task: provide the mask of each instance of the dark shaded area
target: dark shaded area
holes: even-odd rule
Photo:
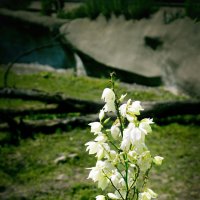
[[[95,60],[91,57],[88,55],[87,55],[79,50],[76,50],[78,55],[79,55],[83,62],[88,75],[90,76],[97,77],[109,77],[110,73],[114,72],[116,73],[119,80],[123,82],[130,83],[135,83],[143,85],[152,86],[158,86],[162,85],[162,81],[161,77],[147,77],[131,72],[127,71],[122,69],[122,67],[118,69],[110,66],[105,65]]]
[[[163,43],[161,39],[158,37],[153,37],[145,36],[144,41],[145,41],[145,45],[150,47],[151,49],[155,50],[160,47],[162,47]]]
[[[58,108],[49,109],[43,110],[45,109],[37,110],[24,110],[19,111],[15,110],[0,110],[0,122],[6,122],[8,125],[8,127],[4,127],[4,132],[9,127],[10,136],[10,140],[12,144],[18,144],[20,139],[23,138],[33,137],[33,134],[38,132],[49,133],[54,133],[58,129],[66,131],[66,130],[70,130],[75,127],[87,127],[88,123],[92,121],[98,121],[98,111],[105,105],[101,102],[89,101],[78,99],[73,98],[69,98],[63,95],[59,94],[50,94],[40,91],[33,90],[15,89],[8,88],[0,90],[1,97],[6,98],[21,98],[25,100],[35,100],[47,103],[48,104],[57,104]],[[200,101],[165,101],[163,102],[143,102],[144,111],[141,112],[139,119],[147,117],[154,118],[154,121],[159,124],[166,124],[171,123],[172,118],[174,123],[175,121],[184,124],[192,123],[194,124],[198,124],[200,120],[200,117],[195,118],[194,115],[199,116],[200,110]],[[63,114],[70,113],[78,113],[78,115],[66,116],[62,117],[62,115],[55,119],[41,119],[31,120],[31,117],[24,118],[24,114],[27,117],[28,115],[39,114],[45,113],[49,115],[52,113],[56,116],[60,116],[57,114],[65,113]],[[192,115],[185,119],[184,115]],[[113,114],[111,113],[107,115],[112,118]],[[182,115],[182,117],[176,117]]]
[[[8,18],[6,17],[0,16],[0,31],[1,35],[0,40],[0,57],[1,63],[6,64],[14,60],[18,56],[31,49],[36,48],[36,49],[41,46],[48,44],[53,44],[57,43],[54,37],[56,37],[56,33],[54,34],[50,33],[48,29],[42,27],[36,24],[32,24],[20,22],[20,20]],[[73,53],[69,51],[67,53],[63,50],[61,45],[56,45],[58,46],[53,46],[48,48],[44,48],[39,50],[34,51],[30,54],[21,58],[18,62],[25,63],[37,63],[52,66],[56,68],[70,68],[75,65],[72,59]]]
[[[33,0],[0,0],[0,7],[4,7],[10,9],[16,10],[20,9],[24,9],[27,8],[32,1]]]

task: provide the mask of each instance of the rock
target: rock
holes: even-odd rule
[[[57,176],[56,179],[57,180],[59,181],[63,180],[67,180],[68,178],[69,177],[65,174],[61,174]]]
[[[127,21],[122,17],[117,18],[113,16],[108,22],[103,16],[99,16],[94,22],[86,18],[73,20],[70,22],[61,26],[60,31],[65,37],[75,48],[79,52],[81,52],[100,63],[114,68],[115,69],[122,69],[129,72],[135,73],[144,77],[150,78],[155,77],[161,77],[165,85],[169,87],[177,87],[195,96],[200,97],[200,80],[197,74],[200,74],[200,70],[199,66],[200,60],[198,53],[200,50],[200,23],[195,23],[193,20],[182,16],[180,8],[161,8],[158,12],[153,15],[150,19],[132,20]],[[169,18],[173,13],[173,16],[166,22],[165,17],[167,13]],[[125,77],[126,80],[126,75],[122,75]]]
[[[66,156],[67,155],[62,155],[56,158],[54,161],[55,164],[64,163],[68,161],[73,161],[79,159],[79,157],[77,153],[70,153]]]
[[[68,154],[67,158],[68,156],[68,159],[76,160],[74,159],[79,159],[79,157],[77,153],[70,153],[72,154]]]
[[[85,69],[84,65],[80,57],[76,54],[73,56],[75,57],[76,67],[76,75],[79,76],[86,76],[87,74],[86,70]]]
[[[66,162],[67,158],[65,155],[61,155],[63,156],[60,156],[54,160],[54,163],[57,164]]]

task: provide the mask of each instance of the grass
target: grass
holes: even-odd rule
[[[47,136],[40,134],[37,135],[34,140],[30,139],[22,141],[19,147],[11,146],[7,146],[1,147],[0,165],[1,173],[1,188],[10,188],[14,187],[17,191],[9,195],[9,199],[16,199],[20,196],[24,196],[28,199],[67,199],[74,199],[73,196],[83,192],[82,190],[92,194],[93,186],[86,180],[87,172],[84,168],[95,163],[93,160],[89,158],[85,159],[86,155],[83,150],[84,146],[83,144],[88,140],[88,134],[87,130],[82,130],[76,129],[66,134],[57,133],[53,135]],[[66,155],[67,159],[66,163],[55,164],[54,160],[62,154]],[[76,157],[69,157],[74,154]]]
[[[37,134],[34,139],[30,139],[22,140],[19,146],[14,146],[4,145],[0,147],[0,199],[25,199],[29,200],[36,199],[56,199],[79,200],[94,199],[95,195],[101,193],[91,181],[87,180],[88,170],[84,169],[93,166],[95,161],[92,157],[87,155],[84,144],[93,137],[88,129],[79,129],[77,128],[71,131],[63,133],[58,132],[52,135]],[[175,124],[171,124],[166,126],[160,126],[154,125],[152,134],[147,137],[146,141],[153,155],[162,155],[165,159],[162,166],[154,168],[151,174],[151,187],[161,196],[157,199],[165,200],[176,199],[187,199],[194,200],[199,199],[199,191],[200,187],[199,182],[199,173],[200,165],[198,157],[200,137],[199,133],[200,127],[191,125],[186,126]],[[65,155],[68,159],[63,163],[55,164],[54,160],[61,155]],[[1,131],[0,135],[4,134]]]
[[[76,128],[67,132],[63,132],[58,129],[55,134],[47,135],[40,133],[35,134],[33,138],[21,140],[18,146],[11,145],[5,142],[9,140],[9,132],[0,131],[0,199],[15,200],[23,199],[28,200],[83,200],[94,199],[95,196],[102,193],[91,181],[87,180],[88,172],[85,168],[95,165],[95,160],[85,152],[85,148],[84,144],[93,137],[87,128]],[[163,165],[159,168],[155,168],[151,174],[151,188],[155,190],[160,195],[159,200],[184,199],[196,200],[200,198],[199,193],[199,172],[200,166],[198,158],[200,137],[199,133],[200,127],[193,125],[181,125],[172,123],[168,125],[163,126],[153,125],[154,132],[146,138],[147,144],[154,155],[160,155],[165,157]],[[43,73],[27,75],[17,75],[14,73],[9,74],[9,86],[30,89],[32,88],[52,93],[63,93],[68,96],[76,98],[91,100],[100,100],[101,94],[104,88],[109,86],[109,80],[86,77],[77,77],[67,74],[60,74],[43,72]],[[118,84],[119,93],[127,93],[129,98],[142,101],[147,100],[180,100],[186,98],[183,96],[178,96],[174,95],[160,87],[155,89],[130,86]],[[18,108],[47,106],[39,102],[31,101],[4,99],[0,98],[0,108]],[[66,155],[66,161],[57,164],[53,161],[62,155]],[[34,119],[44,119],[54,117],[50,115],[30,116]],[[0,87],[3,87],[3,73],[0,73]],[[57,117],[67,117],[65,114]],[[74,113],[71,115],[78,115],[78,113]]]
[[[0,101],[0,108],[11,108],[9,109],[14,108],[20,109],[22,108],[27,109],[25,108],[29,109],[40,108],[44,108],[45,106],[45,104],[41,102],[35,101],[25,101],[21,99],[13,99],[5,98],[1,98]]]
[[[10,73],[8,81],[10,87],[30,89],[34,88],[35,89],[40,90],[51,93],[62,93],[70,97],[83,99],[88,100],[93,100],[100,101],[101,94],[103,89],[110,86],[109,79],[100,79],[88,77],[78,77],[71,75],[67,74],[63,74],[44,72],[36,74],[28,74],[18,75],[14,73]],[[131,98],[135,100],[147,101],[156,100],[154,101],[163,100],[179,100],[187,98],[183,95],[175,95],[165,90],[161,87],[155,88],[157,89],[151,88],[146,88],[144,89],[140,88],[121,85],[118,82],[119,95],[126,93]],[[24,101],[19,99],[13,100],[15,99],[0,98],[0,108],[20,108],[45,107],[46,105],[39,102],[33,101]],[[0,87],[3,87],[3,74],[4,74],[2,70],[0,70]]]

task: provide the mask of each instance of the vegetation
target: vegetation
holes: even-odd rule
[[[185,14],[193,19],[197,20],[197,22],[200,18],[200,5],[198,0],[179,0],[181,1],[175,0],[147,0],[149,1],[143,0],[109,0],[111,1],[103,0],[86,0],[86,2],[78,8],[75,9],[70,12],[65,12],[61,9],[58,13],[58,17],[63,18],[67,18],[71,19],[88,17],[91,19],[95,19],[101,14],[105,16],[108,20],[110,18],[112,14],[117,15],[115,16],[124,15],[126,19],[136,19],[147,18],[151,16],[154,12],[158,10],[160,5],[164,4],[177,3],[181,3],[182,5],[185,9]]]
[[[64,18],[69,18],[74,19],[72,18],[88,17],[92,19],[94,19],[100,15],[101,14],[103,14],[108,20],[111,16],[113,12],[116,16],[123,15],[128,19],[140,19],[145,17],[145,18],[149,17],[152,13],[156,11],[155,7],[153,5],[154,0],[147,0],[149,1],[143,0],[136,0],[132,1],[128,0],[109,0],[111,1],[103,0],[87,0],[82,6],[78,8],[71,12],[67,13],[62,12],[57,16]]]
[[[96,188],[91,181],[87,180],[88,170],[84,169],[94,165],[95,159],[91,158],[86,154],[84,144],[93,138],[88,128],[76,128],[63,133],[59,128],[54,134],[48,135],[41,133],[34,133],[33,138],[21,139],[18,145],[12,145],[8,142],[11,133],[1,130],[0,134],[0,198],[9,200],[14,199],[39,200],[52,199],[83,200],[94,199],[95,195],[101,193]],[[170,124],[163,126],[154,125],[151,137],[147,137],[147,144],[154,155],[155,152],[166,158],[158,173],[152,172],[151,176],[152,184],[151,188],[156,190],[161,195],[159,199],[198,199],[199,183],[199,174],[198,151],[200,138],[198,134],[200,130],[199,126],[189,125]],[[77,77],[72,75],[43,72],[38,74],[18,75],[12,72],[9,76],[9,86],[22,88],[33,89],[31,88],[53,93],[63,93],[69,96],[78,98],[99,100],[103,88],[109,85],[108,79],[100,79],[85,77]],[[125,85],[118,85],[120,93],[126,93],[135,100],[164,100],[181,99],[186,98],[183,96],[177,96],[165,91],[163,88],[149,88],[137,87],[131,89]],[[47,106],[39,102],[31,101],[4,99],[0,98],[0,108],[30,108]],[[37,115],[27,117],[30,119],[50,119],[55,117],[64,118],[70,115],[80,115],[77,113],[57,115]],[[3,71],[0,72],[0,87],[3,87]],[[56,163],[56,159],[65,155],[65,159]],[[160,174],[159,176],[154,174]]]
[[[55,11],[58,12],[64,7],[64,1],[62,0],[41,0],[42,9],[41,13],[42,11],[42,14],[46,15],[50,15],[53,11],[53,10],[57,10]]]
[[[52,199],[83,200],[94,199],[95,195],[100,193],[96,188],[91,181],[87,180],[88,170],[84,168],[94,166],[95,159],[90,158],[85,151],[85,142],[91,139],[92,135],[87,128],[83,129],[77,128],[71,131],[62,133],[58,130],[55,134],[49,135],[44,135],[40,133],[34,136],[34,139],[30,139],[22,140],[19,146],[1,145],[0,150],[0,199],[25,199],[29,200],[34,199]],[[200,127],[191,125],[186,126],[175,124],[164,126],[160,126],[154,125],[152,135],[146,139],[147,144],[154,156],[155,152],[165,157],[162,167],[160,167],[150,175],[152,180],[152,184],[151,188],[156,190],[160,195],[159,199],[191,199],[189,200],[199,199],[199,172],[200,166],[198,160],[198,156],[200,137],[199,133]],[[65,161],[55,164],[55,159],[63,155],[67,157]],[[6,133],[0,131],[0,140],[6,137]]]
[[[21,0],[1,0],[0,3],[0,7],[4,7],[10,9],[16,10],[21,9],[26,9],[30,4],[32,0],[25,0],[27,1]]]
[[[99,101],[99,96],[100,98],[102,92],[102,88],[109,86],[109,79],[100,79],[88,77],[79,77],[68,74],[63,74],[47,72],[42,72],[35,74],[24,74],[18,75],[11,72],[9,76],[8,84],[10,87],[14,87],[28,89],[32,89],[32,88],[43,91],[53,93],[62,93],[70,97],[78,98],[88,100],[94,100]],[[156,88],[140,87],[134,87],[132,88],[128,85],[124,85],[118,84],[118,88],[121,93],[127,93],[132,99],[145,101],[146,100],[150,101],[151,100],[178,100],[187,98],[183,95],[175,95],[165,90],[161,87]],[[0,98],[0,106],[9,107],[15,107],[13,100],[9,100]],[[3,87],[3,79],[4,71],[0,70],[0,87]],[[20,105],[19,101],[20,101],[26,104],[25,101],[20,100],[16,100],[16,104]]]
[[[185,8],[187,16],[188,16],[197,21],[199,21],[200,19],[200,4],[198,0],[186,0],[185,4]]]

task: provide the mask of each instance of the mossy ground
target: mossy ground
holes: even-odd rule
[[[69,131],[65,132],[58,130],[54,134],[46,135],[43,133],[37,133],[31,138],[21,140],[19,145],[15,146],[8,143],[4,143],[9,136],[8,132],[0,131],[0,199],[19,200],[17,199],[34,200],[63,200],[83,200],[94,199],[95,195],[101,193],[91,181],[87,180],[88,172],[85,168],[93,166],[95,162],[94,158],[86,153],[84,144],[93,138],[88,128],[81,129],[77,127]],[[147,138],[147,144],[154,155],[160,155],[165,157],[164,164],[160,167],[154,168],[151,174],[151,187],[160,195],[158,199],[165,200],[177,199],[186,200],[195,200],[200,198],[199,191],[200,190],[199,179],[200,166],[199,159],[200,127],[196,125],[183,125],[173,123],[163,126],[153,125],[153,132]],[[9,85],[17,87],[30,89],[32,88],[54,93],[63,93],[68,96],[77,98],[93,100],[99,100],[102,90],[109,85],[109,79],[98,79],[72,76],[65,74],[58,74],[44,73],[25,75],[17,75],[12,72],[9,76]],[[128,97],[137,100],[177,100],[185,98],[184,96],[177,96],[165,91],[163,88],[150,89],[133,89],[119,85],[119,90],[121,94],[127,92]],[[47,106],[39,102],[4,99],[0,99],[0,108],[25,108]],[[66,162],[56,164],[54,160],[64,154],[67,158]],[[0,73],[0,86],[3,87],[3,73]]]

